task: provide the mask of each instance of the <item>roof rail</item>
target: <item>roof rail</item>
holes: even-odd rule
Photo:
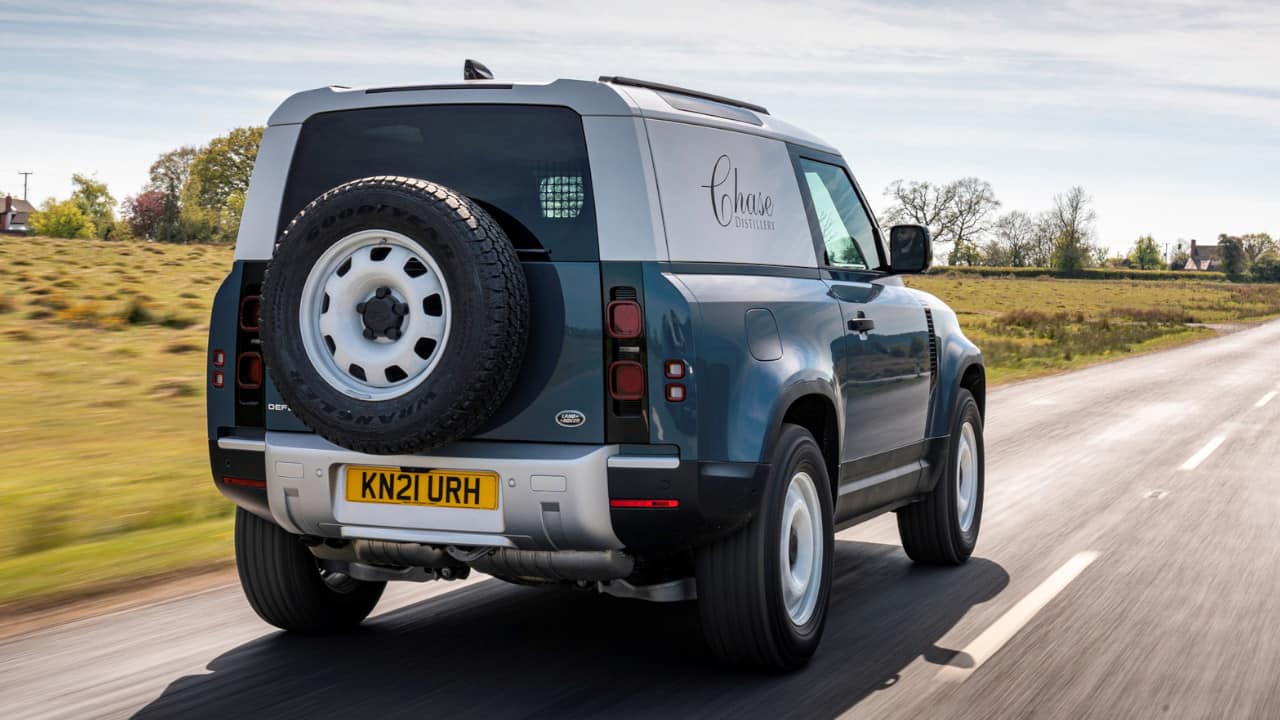
[[[599,82],[646,88],[654,90],[684,95],[742,108],[763,114],[768,115],[769,111],[762,106],[713,94],[655,82],[646,81],[622,76],[599,76]]]

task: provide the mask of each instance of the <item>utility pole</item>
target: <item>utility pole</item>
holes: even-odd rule
[[[28,200],[28,176],[34,173],[30,171],[22,172],[21,170],[18,174],[22,175],[24,177],[23,198],[24,202]]]

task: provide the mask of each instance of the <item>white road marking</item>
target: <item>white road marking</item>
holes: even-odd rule
[[[1185,471],[1194,470],[1218,448],[1226,439],[1225,435],[1219,435],[1212,439],[1203,447],[1186,461],[1179,469]]]
[[[1099,552],[1085,551],[1075,555],[998,619],[959,653],[938,672],[937,679],[944,682],[960,682],[964,680],[997,652],[1041,610],[1099,556]]]
[[[1277,391],[1271,391],[1265,395],[1255,404],[1255,408],[1261,408],[1268,404],[1272,400],[1278,395]]]

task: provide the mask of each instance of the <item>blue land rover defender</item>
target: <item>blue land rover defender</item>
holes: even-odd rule
[[[786,670],[805,664],[822,637],[832,580],[833,533],[849,525],[894,510],[907,556],[921,563],[959,564],[973,552],[982,513],[985,376],[980,352],[961,332],[954,313],[933,296],[903,287],[901,275],[926,271],[932,261],[928,231],[918,226],[892,227],[887,243],[843,157],[828,144],[750,103],[620,76],[516,85],[484,79],[448,84],[359,89],[328,87],[291,96],[269,119],[252,176],[231,271],[215,297],[208,355],[208,429],[214,483],[237,506],[235,544],[240,577],[249,602],[267,623],[304,634],[337,631],[359,624],[373,609],[388,580],[456,580],[475,570],[512,582],[572,585],[651,601],[695,600],[714,655],[732,664]]]

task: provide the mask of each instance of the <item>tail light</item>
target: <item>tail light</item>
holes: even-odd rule
[[[614,508],[679,508],[679,499],[610,499],[610,506]]]
[[[263,379],[263,367],[261,355],[257,352],[244,352],[237,358],[236,379],[237,387],[243,390],[257,390],[261,388]]]
[[[265,426],[265,370],[261,350],[260,326],[261,302],[261,278],[265,264],[245,263],[238,309],[236,343],[233,354],[227,358],[228,365],[234,364],[229,370],[226,381],[229,385],[234,384],[236,401],[236,421],[239,426],[260,427]]]
[[[611,398],[617,401],[637,401],[643,398],[645,383],[645,368],[639,361],[624,361],[613,362],[609,370],[609,390]]]
[[[643,280],[638,268],[626,265],[609,265],[603,278],[605,287],[603,320],[606,406],[606,440],[615,443],[647,443],[649,439],[647,411],[647,361],[643,303],[640,290]]]
[[[634,300],[616,300],[608,304],[607,311],[607,327],[610,337],[617,339],[631,339],[640,337],[643,332],[643,318],[641,306]]]
[[[242,298],[239,310],[239,325],[241,330],[247,333],[257,333],[259,330],[260,319],[261,299],[259,295],[249,295]]]

